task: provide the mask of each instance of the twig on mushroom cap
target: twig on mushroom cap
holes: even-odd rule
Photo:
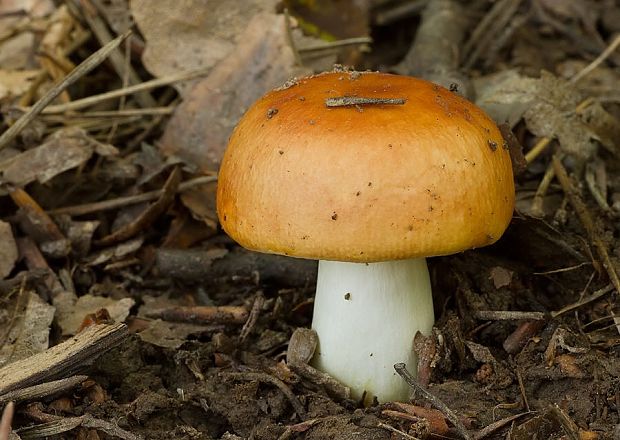
[[[376,98],[368,97],[346,96],[338,97],[327,98],[325,101],[326,106],[329,107],[355,106],[360,105],[403,105],[406,103],[406,99],[400,98]]]
[[[420,395],[430,402],[433,406],[442,411],[458,432],[465,440],[473,440],[473,438],[461,422],[458,417],[448,406],[435,396],[419,385],[416,380],[406,368],[405,363],[398,363],[393,366],[396,371],[407,383],[413,389],[415,393]]]

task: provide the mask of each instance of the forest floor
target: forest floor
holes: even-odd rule
[[[620,5],[612,0],[448,0],[278,1],[273,0],[187,1],[183,9],[166,0],[33,0],[0,2],[0,409],[15,401],[11,433],[0,425],[0,438],[245,439],[620,439],[620,128]],[[287,363],[287,347],[294,330],[311,326],[317,262],[249,252],[238,246],[219,229],[214,203],[217,171],[230,132],[246,108],[267,91],[294,77],[332,69],[334,64],[419,76],[456,88],[500,123],[511,150],[517,195],[516,211],[505,235],[493,246],[428,260],[434,296],[436,324],[432,334],[415,339],[419,358],[418,385],[429,393],[413,392],[411,401],[360,405],[332,380],[320,384],[307,366]]]

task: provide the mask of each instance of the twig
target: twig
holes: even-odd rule
[[[541,320],[545,319],[545,314],[542,312],[511,311],[501,311],[483,310],[479,310],[474,312],[474,317],[478,319],[485,320]]]
[[[176,306],[156,309],[146,312],[146,317],[156,319],[161,319],[165,321],[198,324],[243,324],[248,318],[248,310],[242,306]]]
[[[403,437],[404,438],[411,440],[421,440],[417,437],[415,437],[403,431],[382,422],[380,422],[376,425],[380,428],[382,428],[397,434]]]
[[[300,418],[304,418],[306,413],[304,408],[301,403],[292,391],[290,390],[286,384],[279,379],[265,373],[255,372],[232,372],[230,373],[224,373],[225,376],[235,379],[242,380],[256,381],[270,383],[280,389],[290,402],[293,408]]]
[[[536,275],[547,275],[572,271],[580,268],[585,266],[589,266],[593,264],[590,262],[583,262],[573,266],[557,269],[539,272],[534,272],[531,274]]]
[[[261,310],[265,301],[265,298],[262,292],[258,292],[255,298],[251,309],[249,315],[240,332],[240,341],[243,342],[249,335],[255,326],[258,319],[260,315]]]
[[[535,145],[532,149],[525,154],[525,161],[529,164],[543,152],[548,146],[551,142],[552,139],[548,137],[542,137]]]
[[[116,49],[132,32],[128,31],[113,40],[91,55],[72,71],[59,83],[51,89],[25,113],[10,127],[0,137],[0,150],[6,147],[17,135],[61,93],[80,78],[104,61],[112,51]]]
[[[596,249],[598,254],[602,261],[603,265],[607,272],[609,277],[617,292],[620,292],[620,279],[610,258],[605,244],[598,234],[595,227],[594,222],[585,204],[572,184],[566,170],[557,155],[554,155],[552,159],[556,175],[566,195],[573,206],[580,221],[586,230]]]
[[[288,425],[285,430],[278,438],[278,440],[287,440],[291,438],[294,433],[300,433],[306,431],[316,424],[332,417],[333,416],[327,416],[323,418],[319,418],[311,419],[298,423],[294,425]]]
[[[589,65],[585,67],[571,78],[569,82],[573,84],[577,82],[585,76],[595,69],[607,58],[615,51],[620,44],[620,35],[617,35],[616,37],[600,55],[593,61]]]
[[[15,407],[14,402],[10,401],[5,407],[2,413],[2,416],[0,420],[0,440],[9,440],[11,437],[11,425]]]
[[[0,369],[0,393],[4,394],[17,389],[31,386],[40,383],[72,375],[77,370],[94,362],[98,356],[121,342],[128,334],[126,325],[122,324],[96,325],[88,328],[74,337],[45,351],[12,363]]]
[[[510,354],[516,354],[526,345],[528,341],[540,331],[545,325],[545,321],[538,320],[524,321],[505,339],[502,345],[505,351]]]
[[[610,215],[612,212],[610,207],[606,199],[606,194],[603,194],[599,188],[596,181],[595,171],[593,169],[592,165],[588,163],[585,170],[585,181],[588,188],[591,194],[599,206],[606,214]]]
[[[154,203],[149,206],[136,218],[130,223],[103,237],[96,242],[97,245],[106,246],[125,240],[134,236],[149,226],[165,212],[173,201],[179,185],[181,177],[181,171],[179,167],[175,167],[168,177],[162,189],[162,194]]]
[[[374,98],[368,97],[346,96],[341,97],[326,98],[325,102],[325,106],[330,107],[357,106],[358,105],[402,105],[406,103],[406,99],[400,98]]]
[[[546,195],[552,180],[555,176],[555,172],[551,163],[547,168],[543,177],[539,185],[533,198],[532,203],[530,209],[530,214],[534,217],[544,217],[544,211],[543,207],[545,195]]]
[[[92,417],[89,413],[84,415],[76,417],[65,417],[53,416],[57,419],[44,423],[21,428],[16,432],[23,438],[32,439],[53,436],[70,431],[80,426],[96,429],[102,431],[111,436],[126,440],[141,440],[144,438],[122,429],[114,423]]]
[[[458,417],[448,406],[435,396],[419,385],[415,379],[406,368],[406,364],[402,363],[398,363],[393,366],[396,371],[407,383],[413,389],[416,394],[419,394],[427,400],[434,406],[441,411],[442,411],[458,432],[465,440],[473,440],[473,438],[461,422]]]
[[[307,52],[333,49],[345,46],[366,44],[370,44],[374,41],[369,37],[357,37],[353,38],[350,38],[338,40],[330,42],[321,42],[297,48],[299,52]]]
[[[491,434],[497,430],[501,428],[507,424],[525,415],[529,414],[529,412],[525,412],[519,414],[513,415],[497,421],[488,425],[484,428],[475,433],[474,440],[480,440]]]
[[[135,93],[140,91],[147,90],[198,77],[207,74],[211,69],[203,68],[186,72],[177,73],[148,81],[128,87],[115,90],[77,100],[64,104],[56,105],[47,107],[42,114],[61,113],[70,110],[74,110],[90,106],[99,102]]]
[[[67,378],[54,381],[48,382],[17,390],[4,394],[0,396],[0,405],[6,402],[11,401],[19,402],[23,401],[34,400],[58,394],[73,388],[85,381],[89,377],[85,375],[78,375]]]
[[[157,107],[133,109],[128,109],[105,111],[94,111],[72,114],[70,118],[95,118],[118,117],[145,116],[149,116],[168,115],[172,113],[177,106],[167,106],[165,107]],[[41,118],[45,120],[61,121],[67,118],[62,115],[50,114],[44,113]],[[51,119],[53,118],[62,118],[60,119]]]
[[[73,216],[83,215],[101,211],[109,210],[153,200],[159,198],[163,193],[164,189],[159,189],[131,196],[122,197],[98,202],[91,203],[60,208],[48,211],[48,214],[52,215],[67,214]],[[183,192],[200,185],[213,182],[217,180],[217,176],[202,176],[179,184],[176,193]]]
[[[613,291],[615,288],[611,283],[603,288],[600,289],[572,304],[568,305],[557,311],[551,311],[550,316],[554,318],[569,311],[573,310],[596,300]]]
[[[518,366],[517,366],[515,370],[515,374],[517,378],[519,388],[523,401],[524,408],[529,412],[530,412],[530,408],[524,384],[522,375]]]
[[[85,19],[99,43],[104,45],[112,39],[112,35],[104,21],[99,15],[91,3],[86,0],[74,1],[75,6],[81,9],[82,15]],[[123,81],[124,86],[126,82],[127,77],[129,84],[138,84],[142,81],[139,76],[130,64],[126,65],[123,54],[120,51],[115,49],[110,54],[109,61],[118,75]],[[143,107],[152,107],[156,105],[155,99],[146,91],[142,91],[136,94],[136,101]]]
[[[394,6],[390,9],[380,11],[376,13],[373,21],[376,25],[383,26],[406,17],[421,13],[419,12],[426,7],[428,0],[410,0],[398,5]]]
[[[487,50],[489,46],[501,32],[501,30],[507,27],[511,19],[516,12],[522,0],[501,0],[496,3],[479,23],[472,33],[470,38],[465,45],[464,51],[466,60],[463,64],[468,69],[472,67],[483,53]]]

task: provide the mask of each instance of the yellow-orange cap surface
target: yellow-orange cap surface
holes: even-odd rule
[[[449,254],[494,243],[501,236],[511,219],[514,203],[514,187],[510,157],[497,126],[481,109],[454,93],[434,84],[416,78],[378,73],[330,72],[297,80],[265,95],[247,111],[232,134],[220,168],[217,197],[218,215],[224,230],[241,245],[252,250],[307,258],[359,262],[371,262]],[[404,104],[375,104],[352,106],[328,107],[325,99],[340,97],[404,99]]]

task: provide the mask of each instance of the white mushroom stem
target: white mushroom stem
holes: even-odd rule
[[[351,388],[353,398],[360,398],[365,390],[367,403],[375,396],[382,402],[408,399],[409,387],[394,370],[393,365],[400,362],[406,363],[410,371],[417,371],[417,359],[413,350],[413,339],[417,331],[429,335],[434,322],[434,317],[430,281],[425,258],[373,263],[351,263],[320,260],[312,326],[318,335],[319,344],[312,362],[315,367],[329,374]]]

